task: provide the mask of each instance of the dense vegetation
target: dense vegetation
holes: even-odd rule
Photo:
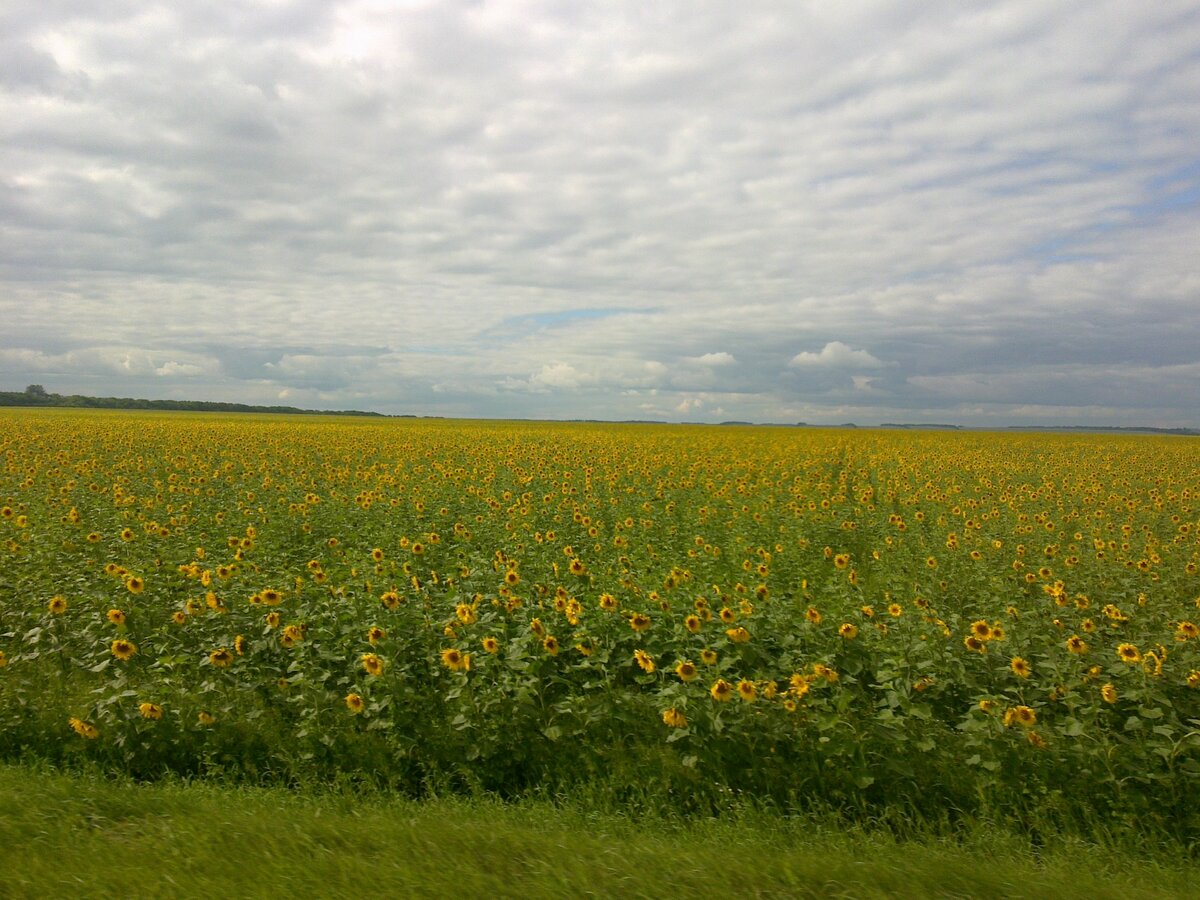
[[[1199,447],[1188,439],[1151,437],[299,419],[9,410],[0,415],[0,757],[98,767],[146,778],[170,772],[297,784],[351,778],[408,792],[597,793],[680,810],[714,811],[751,799],[781,809],[820,808],[859,820],[990,816],[1057,827],[1117,821],[1190,840],[1200,836],[1192,794],[1200,774]]]
[[[258,413],[304,415],[363,416],[378,416],[378,413],[354,410],[338,411],[324,411],[310,410],[287,406],[265,406],[215,401],[157,400],[115,397],[98,397],[82,395],[64,395],[48,392],[40,385],[29,385],[24,392],[0,391],[0,407],[35,407],[188,411],[193,412]]]

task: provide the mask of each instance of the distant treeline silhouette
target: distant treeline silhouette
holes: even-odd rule
[[[224,402],[181,400],[155,400],[113,397],[96,397],[80,395],[62,395],[48,392],[40,385],[29,385],[24,392],[0,391],[0,406],[154,410],[167,410],[211,412],[264,413],[308,415],[381,416],[380,413],[355,410],[313,410],[287,406],[263,406]]]

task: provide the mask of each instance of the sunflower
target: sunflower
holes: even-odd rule
[[[641,649],[636,649],[633,657],[641,669],[647,673],[653,673],[656,668],[656,664],[651,656]]]
[[[500,650],[500,645],[496,637],[490,636],[483,639],[482,644],[484,651],[490,654],[495,654]]]
[[[260,592],[259,596],[263,604],[270,606],[278,605],[281,601],[283,596],[282,592],[275,589],[269,588]]]
[[[211,713],[202,710],[198,713],[197,720],[199,725],[205,727],[210,726],[215,723],[216,719]]]
[[[373,645],[386,638],[386,631],[378,626],[371,626],[367,632],[367,639],[369,643]]]
[[[992,627],[986,620],[977,620],[971,624],[971,632],[973,636],[982,641],[989,641],[992,637]]]
[[[1032,669],[1028,661],[1021,657],[1013,657],[1010,663],[1010,667],[1014,674],[1021,678],[1028,678],[1032,673]]]
[[[209,660],[211,664],[219,668],[226,668],[233,662],[234,658],[233,654],[227,649],[223,647],[212,651],[209,655]]]
[[[54,615],[61,615],[66,612],[68,605],[67,599],[62,594],[54,597],[48,602],[47,607],[48,611]]]
[[[693,614],[687,616],[684,621],[685,628],[691,633],[698,633],[702,627],[701,619]]]
[[[701,662],[708,667],[716,664],[718,659],[718,655],[717,651],[705,647],[700,654]]]
[[[547,635],[542,642],[545,650],[552,656],[556,656],[560,648],[557,639],[551,635]]]
[[[631,628],[636,632],[644,632],[650,628],[652,623],[650,617],[643,613],[635,613],[630,618],[629,623]]]
[[[73,717],[68,720],[69,726],[80,736],[92,740],[98,737],[98,730],[90,723],[78,718]]]
[[[372,653],[362,654],[361,660],[362,666],[367,674],[373,677],[378,677],[383,673],[385,666],[384,660]]]
[[[844,623],[839,628],[839,635],[843,638],[849,640],[856,638],[858,634],[858,627],[851,623]]]
[[[1004,725],[1007,727],[1015,723],[1025,728],[1030,728],[1035,724],[1037,719],[1035,711],[1029,707],[1021,705],[1011,708],[1006,711],[1004,718]]]
[[[1118,693],[1115,687],[1110,683],[1106,683],[1101,688],[1101,694],[1102,698],[1106,703],[1113,704],[1118,700]]]
[[[381,562],[384,558],[384,551],[380,548],[374,548],[371,552],[371,557],[373,561],[377,563]]]
[[[163,709],[158,705],[148,702],[144,702],[139,705],[139,712],[141,716],[148,719],[157,720],[161,719],[163,715]]]
[[[821,613],[815,608],[810,606],[805,613],[805,617],[807,621],[813,624],[820,624],[822,617]]]
[[[740,626],[735,628],[727,629],[726,633],[729,639],[735,643],[746,643],[750,641],[751,635],[746,628]]]
[[[1189,621],[1183,621],[1178,624],[1176,632],[1176,639],[1180,641],[1185,641],[1197,637],[1200,633],[1200,629],[1193,623]]]
[[[1120,660],[1128,664],[1133,664],[1141,661],[1141,655],[1138,649],[1135,645],[1128,643],[1118,645],[1117,654]]]
[[[686,727],[688,723],[684,714],[680,711],[673,707],[664,711],[662,715],[663,722],[668,726],[672,728],[682,728]]]
[[[736,620],[737,616],[734,610],[733,610],[728,607],[724,607],[720,611],[719,615],[721,620],[724,624],[731,624]]]
[[[1082,655],[1088,653],[1088,645],[1079,635],[1073,635],[1066,640],[1067,649],[1072,653],[1078,655]]]
[[[114,608],[109,610],[106,614],[107,620],[113,624],[119,626],[123,626],[126,622],[126,616],[124,612],[119,609]]]
[[[569,566],[569,570],[572,575],[581,576],[587,572],[585,564],[576,557],[571,559]]]
[[[969,650],[986,655],[987,649],[986,643],[972,634],[964,638],[964,646]]]
[[[675,672],[680,679],[685,682],[689,682],[695,679],[698,675],[698,670],[695,664],[689,661],[683,660],[678,662],[675,668]]]
[[[281,617],[279,611],[273,611],[267,614],[264,621],[268,628],[273,629],[278,627],[281,622]]]
[[[344,701],[347,707],[352,714],[359,714],[365,709],[365,703],[363,698],[357,693],[350,693],[345,696]]]
[[[710,693],[714,700],[721,702],[727,702],[733,697],[734,689],[730,683],[723,679],[719,679],[711,686]]]
[[[757,697],[757,688],[754,682],[744,679],[738,682],[737,687],[737,692],[740,699],[744,702],[753,702]]]
[[[117,639],[112,642],[110,649],[113,656],[122,661],[126,661],[132,658],[137,652],[137,647],[132,642],[122,639]]]
[[[144,580],[138,576],[132,575],[125,580],[125,586],[130,593],[139,594],[144,590]]]
[[[244,635],[240,635],[235,636],[234,645],[235,652],[240,656],[245,654],[248,646],[248,642]]]
[[[610,593],[602,593],[599,598],[599,606],[606,611],[611,611],[616,609],[618,605],[617,599]]]

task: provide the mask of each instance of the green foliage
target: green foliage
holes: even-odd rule
[[[902,821],[860,828],[827,814],[788,818],[744,803],[717,819],[688,819],[633,810],[606,811],[586,796],[566,806],[537,800],[503,805],[484,799],[442,797],[416,802],[336,787],[318,791],[246,789],[225,784],[165,782],[149,785],[85,774],[71,777],[24,767],[0,769],[0,862],[6,897],[87,896],[236,896],[241,897],[510,895],[517,884],[523,896],[539,896],[872,897],[912,896],[1154,898],[1194,894],[1195,864],[1178,845],[1148,841],[1139,833],[1109,834],[1101,845],[1054,831],[1042,847],[1027,835],[992,823],[962,821],[953,828]]]
[[[308,410],[289,406],[268,406],[212,401],[168,400],[156,400],[110,397],[96,397],[81,395],[63,395],[47,392],[42,385],[33,384],[26,387],[24,393],[0,391],[0,406],[105,409],[182,411],[224,413],[234,412],[241,413],[306,415],[357,416],[379,417],[378,413],[355,410],[335,411]]]
[[[0,759],[39,759],[153,779],[169,773],[290,784],[349,780],[413,794],[580,794],[706,815],[755,799],[780,810],[826,809],[862,822],[902,813],[932,820],[993,816],[1027,827],[1113,820],[1195,841],[1200,823],[1190,799],[1200,768],[1200,631],[1196,625],[1200,474],[1194,442],[1156,438],[484,423],[273,420],[16,411],[0,414],[0,652]]]

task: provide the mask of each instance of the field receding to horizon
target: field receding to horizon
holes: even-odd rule
[[[829,810],[852,821],[986,816],[1045,825],[1116,822],[1194,842],[1200,835],[1193,797],[1200,766],[1200,443],[1178,437],[302,418],[0,409],[0,758],[152,778],[168,774],[270,784],[354,783],[422,795],[580,796],[709,816],[747,800],[781,810]]]

